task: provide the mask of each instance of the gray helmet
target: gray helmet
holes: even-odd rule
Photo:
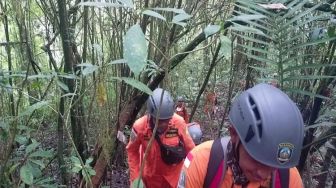
[[[185,100],[183,96],[178,96],[177,99],[178,102],[185,102]]]
[[[230,121],[238,134],[243,145],[252,158],[266,165],[277,168],[289,168],[297,165],[299,160],[303,142],[304,130],[303,120],[299,110],[293,101],[284,93],[280,90],[268,84],[259,84],[249,89],[238,96],[232,105],[229,115]]]
[[[172,117],[174,113],[174,103],[173,99],[168,91],[166,91],[160,88],[158,88],[153,91],[153,95],[149,96],[147,103],[147,109],[149,113],[152,117],[156,117],[158,109],[159,109],[160,105],[160,101],[162,92],[164,92],[162,100],[162,104],[160,110],[160,114],[158,115],[158,119],[168,119]]]
[[[201,143],[202,137],[202,132],[200,128],[200,125],[199,124],[195,122],[192,122],[187,125],[188,127],[188,131],[193,140],[195,144],[195,145],[199,145]]]

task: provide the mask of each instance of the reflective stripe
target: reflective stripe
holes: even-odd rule
[[[190,153],[189,152],[184,162],[184,165],[187,169],[189,167],[191,162],[193,158],[193,155]]]

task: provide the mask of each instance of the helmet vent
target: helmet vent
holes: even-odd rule
[[[150,99],[152,103],[151,113],[155,113],[154,112],[156,109],[156,104],[154,99],[153,96],[150,96]]]
[[[249,95],[249,100],[251,107],[253,111],[253,113],[257,123],[256,123],[257,125],[259,139],[260,138],[262,137],[262,126],[260,114],[258,109],[253,98],[250,96]]]
[[[244,140],[245,142],[246,143],[247,143],[253,138],[255,134],[253,130],[252,125],[249,125],[249,128],[246,135]]]

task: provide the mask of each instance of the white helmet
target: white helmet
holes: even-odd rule
[[[277,168],[289,168],[297,165],[300,158],[304,133],[304,126],[302,116],[299,110],[293,101],[284,93],[280,90],[268,84],[259,84],[242,93],[233,103],[229,115],[230,121],[238,134],[243,145],[251,157],[265,165]]]

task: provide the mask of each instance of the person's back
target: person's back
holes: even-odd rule
[[[221,147],[224,152],[220,153],[218,147],[212,156],[218,155],[214,158],[222,158],[210,182],[205,182],[210,166],[214,164],[214,159],[210,154],[216,144],[212,141],[205,142],[194,148],[187,156],[180,177],[178,187],[185,187],[189,188],[200,187],[219,187],[223,188],[240,187],[252,188],[257,187],[273,187],[280,188],[281,180],[281,173],[277,173],[279,169],[289,169],[288,179],[286,184],[291,188],[298,188],[303,187],[301,178],[295,166],[298,162],[302,146],[303,134],[303,122],[302,117],[294,102],[291,101],[287,95],[272,86],[264,84],[260,84],[240,94],[232,105],[229,116],[231,125],[229,128],[231,138],[225,146]]]

